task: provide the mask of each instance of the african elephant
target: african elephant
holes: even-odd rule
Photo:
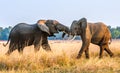
[[[80,58],[81,57],[83,52],[85,52],[86,58],[89,58],[89,47],[90,43],[92,43],[98,45],[100,47],[100,51],[99,58],[102,58],[103,52],[104,49],[110,56],[111,58],[113,55],[114,54],[110,51],[109,46],[108,46],[111,39],[111,34],[108,28],[105,24],[101,22],[93,23],[87,23],[87,19],[85,18],[81,18],[81,19],[77,21],[78,20],[74,20],[71,25],[70,29],[70,33],[73,37],[74,36],[76,35],[81,36],[82,42],[82,46],[77,57],[78,58]]]
[[[47,37],[50,36],[54,36],[54,33],[58,33],[60,31],[64,32],[64,36],[66,33],[69,33],[69,28],[55,20],[40,20],[36,23],[31,25],[29,24],[24,23],[20,23],[13,27],[13,28],[10,32],[10,34],[8,40],[6,44],[3,45],[6,46],[9,42],[10,41],[9,49],[6,54],[6,55],[10,55],[15,49],[18,49],[18,52],[22,53],[24,48],[24,47],[32,45],[34,45],[34,49],[36,53],[40,48],[40,46],[47,51],[51,51],[51,49],[48,43],[48,41]]]

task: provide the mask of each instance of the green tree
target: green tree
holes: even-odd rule
[[[117,39],[120,35],[120,34],[119,30],[116,29],[112,31],[112,37],[113,39]]]
[[[118,25],[116,29],[120,32],[120,27]]]
[[[7,40],[11,29],[12,27],[9,26],[8,28],[5,28],[1,30],[0,40]]]
[[[1,28],[0,26],[0,40],[2,36],[2,33],[1,33],[3,30],[2,26]]]

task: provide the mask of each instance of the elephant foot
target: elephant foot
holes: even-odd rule
[[[23,53],[23,49],[18,49],[19,54],[22,55]]]
[[[44,44],[43,46],[42,44],[42,48],[47,51],[49,51],[47,52],[51,51],[51,49],[49,45],[48,44]]]
[[[20,51],[19,54],[22,55],[23,55],[23,51]]]
[[[34,53],[37,53],[38,51],[39,50],[34,50]]]
[[[50,48],[46,48],[44,49],[48,52],[51,52],[51,49]]]
[[[88,55],[87,57],[86,55],[86,59],[89,59]]]
[[[8,52],[4,54],[7,56],[9,56],[11,54]]]
[[[115,56],[114,55],[113,53],[111,54],[110,55],[111,58]]]
[[[75,58],[80,59],[81,57],[81,55],[79,55]]]
[[[41,48],[34,48],[34,52],[37,53],[40,49]]]
[[[14,51],[9,49],[5,54],[7,56],[8,56]]]
[[[104,57],[100,56],[99,55],[99,59],[102,59]]]

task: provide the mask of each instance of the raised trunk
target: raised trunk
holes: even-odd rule
[[[58,31],[62,31],[63,32],[62,37],[63,39],[66,34],[69,34],[69,28],[66,26],[61,24],[57,24],[56,27],[58,30]]]

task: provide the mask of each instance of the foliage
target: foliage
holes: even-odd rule
[[[0,40],[7,40],[9,35],[10,31],[12,28],[10,25],[7,29],[7,27],[5,28],[0,27]]]
[[[117,28],[109,28],[111,32],[112,38],[115,39],[120,39],[120,27],[115,27]]]

